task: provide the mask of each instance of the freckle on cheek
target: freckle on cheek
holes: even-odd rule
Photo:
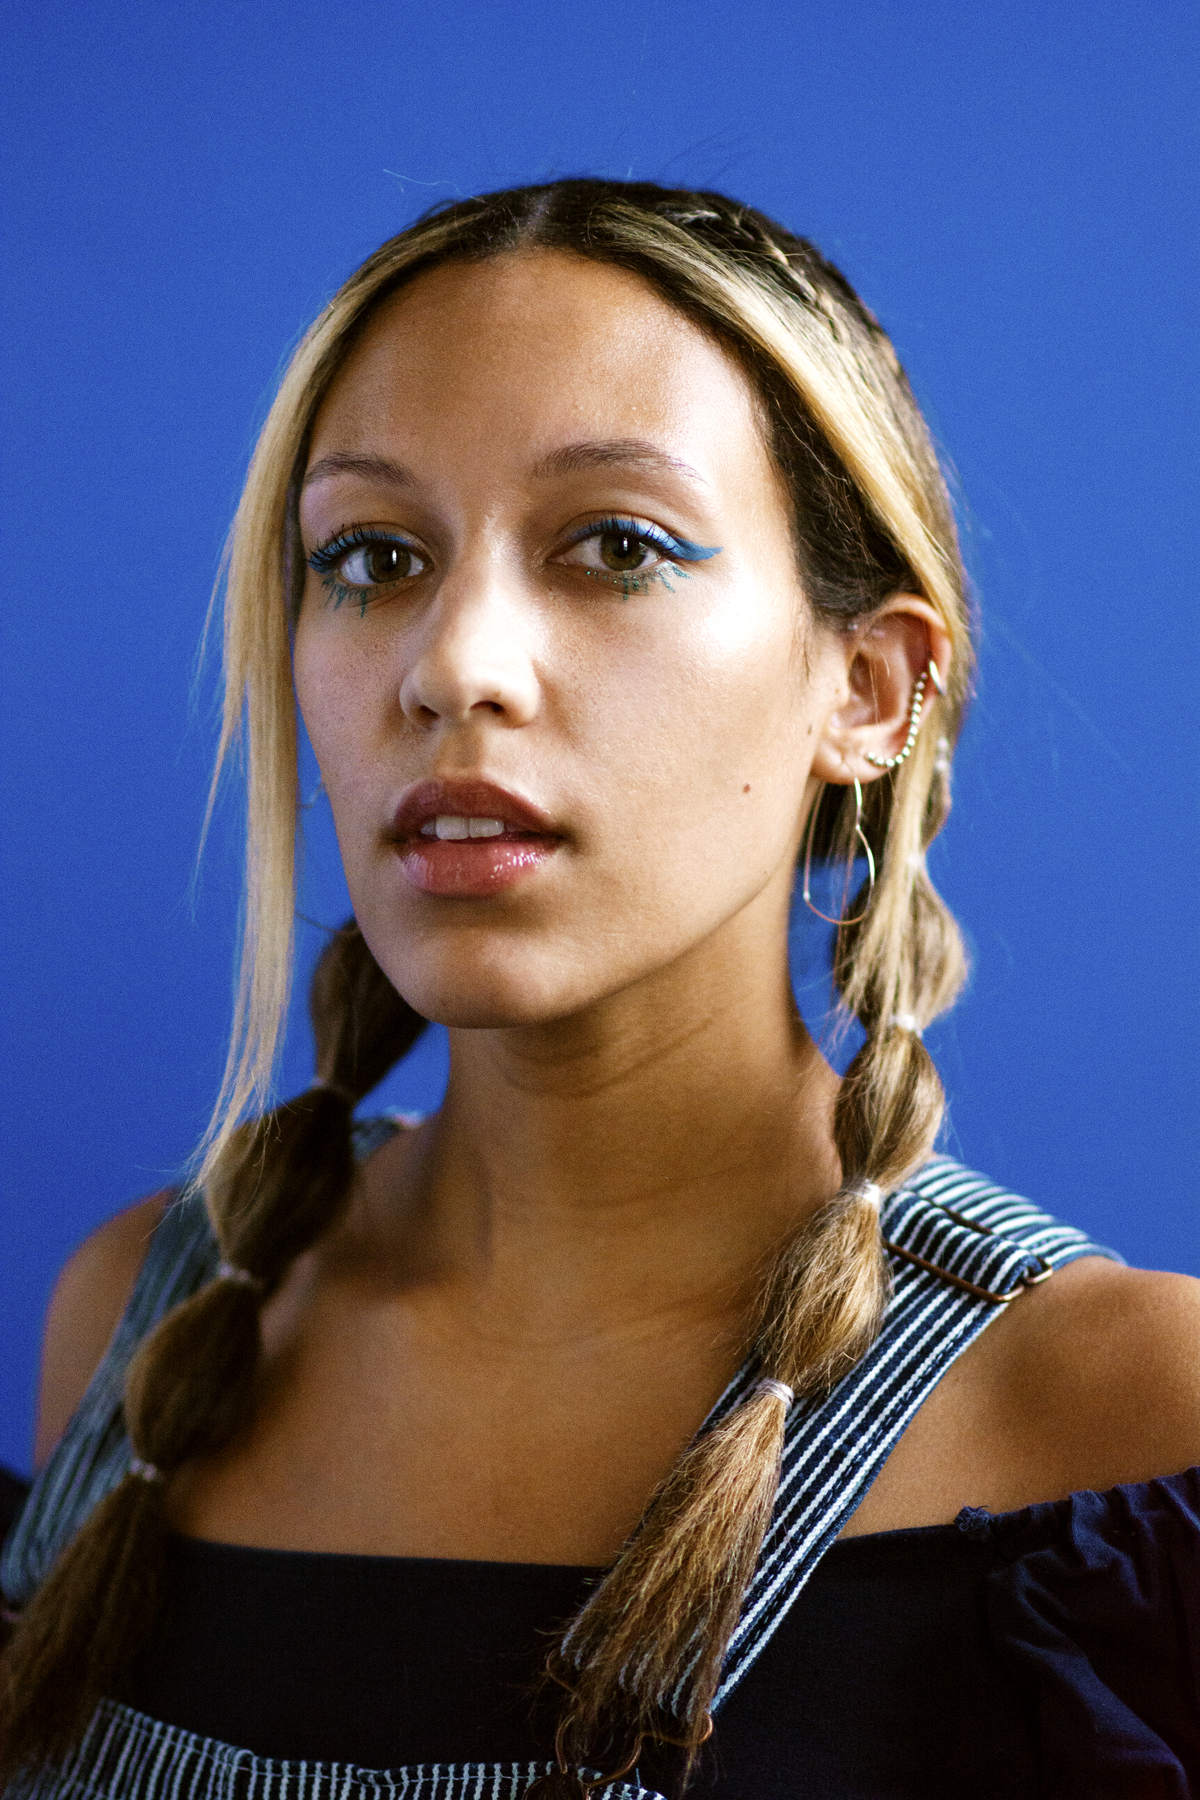
[[[745,794],[751,792],[751,785],[746,783],[743,788],[743,793]]]

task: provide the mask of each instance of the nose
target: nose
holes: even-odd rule
[[[400,704],[407,720],[423,726],[466,723],[473,716],[489,715],[510,726],[526,725],[537,716],[541,691],[534,659],[534,622],[502,570],[477,566],[447,575],[421,622],[413,653],[400,683]]]

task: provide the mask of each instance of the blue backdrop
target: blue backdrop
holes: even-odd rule
[[[57,1266],[97,1220],[170,1177],[203,1127],[222,1063],[238,885],[236,806],[222,813],[197,886],[191,883],[213,733],[211,677],[189,698],[204,610],[243,471],[286,348],[354,263],[435,200],[519,181],[585,171],[729,188],[814,237],[846,270],[890,328],[955,472],[984,622],[980,692],[961,750],[955,817],[931,861],[974,946],[974,982],[952,1020],[930,1036],[950,1090],[949,1147],[1150,1265],[1200,1270],[1197,1216],[1197,647],[1195,565],[1197,15],[1187,0],[877,0],[606,0],[488,0],[255,0],[247,6],[11,0],[4,46],[6,203],[3,683],[5,1052],[0,1239],[0,1459],[26,1466],[40,1316]],[[303,911],[329,921],[345,909],[321,803],[311,810]],[[434,1038],[390,1084],[390,1097],[414,1106],[436,1094],[445,1052]],[[309,1079],[302,1021],[287,1046],[286,1084]],[[806,1005],[820,1009],[809,944]]]

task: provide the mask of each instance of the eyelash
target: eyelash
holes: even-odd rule
[[[332,598],[335,610],[348,599],[353,599],[359,606],[361,616],[365,613],[371,594],[386,583],[354,584],[337,575],[338,565],[354,550],[373,545],[392,546],[410,551],[417,558],[422,554],[399,534],[359,527],[341,531],[311,552],[307,559],[308,566],[316,573],[325,576],[323,585]]]
[[[307,559],[309,566],[318,572],[328,572],[352,550],[369,545],[394,545],[410,550],[416,555],[421,554],[401,534],[364,527],[353,527],[341,531],[311,552]]]
[[[673,575],[682,580],[690,579],[679,563],[684,560],[703,560],[707,553],[702,553],[702,547],[677,539],[661,528],[628,517],[608,516],[588,524],[572,536],[568,548],[611,533],[626,535],[662,553],[667,560],[653,569],[626,572],[597,570],[586,568],[580,571],[587,576],[619,591],[624,599],[647,592],[652,582],[661,582],[669,592],[674,592],[669,576]]]
[[[669,575],[685,580],[689,578],[679,563],[692,560],[706,560],[713,552],[675,537],[656,526],[625,517],[609,516],[592,522],[575,533],[569,541],[568,549],[611,532],[626,535],[662,553],[666,561],[652,569],[624,572],[582,568],[582,573],[620,591],[623,598],[647,592],[651,583],[657,580],[673,593]],[[306,561],[314,572],[326,577],[323,584],[330,593],[335,609],[353,596],[363,615],[373,589],[391,584],[355,584],[337,577],[337,567],[353,550],[372,545],[394,545],[421,556],[406,540],[398,535],[359,526],[341,531],[311,552]]]

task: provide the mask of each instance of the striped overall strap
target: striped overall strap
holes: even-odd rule
[[[855,1512],[903,1431],[949,1367],[1011,1300],[1064,1264],[1090,1254],[1121,1260],[1077,1231],[950,1160],[939,1157],[885,1201],[880,1219],[893,1279],[893,1290],[880,1335],[870,1351],[825,1399],[799,1400],[789,1410],[776,1505],[727,1655],[713,1709],[718,1710],[771,1638],[827,1550]],[[709,1422],[722,1418],[748,1394],[760,1372],[749,1365],[740,1372]]]
[[[721,1676],[714,1712],[747,1672],[868,1489],[906,1425],[950,1365],[1025,1284],[1082,1255],[1113,1255],[1073,1229],[946,1159],[937,1159],[884,1204],[881,1221],[895,1284],[881,1334],[869,1354],[822,1400],[796,1403],[788,1413],[778,1498]],[[102,1703],[83,1744],[67,1764],[20,1786],[13,1800],[271,1800],[516,1800],[543,1765],[456,1763],[376,1771],[342,1764],[277,1761],[155,1721],[113,1702]],[[23,1597],[35,1588],[53,1557],[127,1465],[129,1452],[120,1421],[120,1385],[132,1349],[159,1316],[211,1276],[217,1254],[198,1203],[185,1199],[158,1230],[128,1313],[75,1420],[34,1490],[4,1564],[9,1593]],[[704,1423],[708,1430],[745,1398],[761,1372],[747,1363]],[[632,1781],[609,1783],[593,1800],[663,1800]]]
[[[216,1273],[218,1254],[199,1195],[175,1198],[154,1232],[129,1304],[74,1416],[37,1478],[5,1546],[0,1566],[0,1590],[8,1601],[24,1605],[90,1513],[127,1472],[131,1453],[122,1415],[125,1373],[138,1345],[168,1311],[202,1287]]]
[[[122,1414],[125,1375],[137,1346],[167,1312],[203,1287],[216,1273],[219,1256],[200,1193],[193,1189],[178,1193],[153,1234],[129,1304],[73,1418],[34,1483],[21,1514],[5,1544],[0,1566],[0,1593],[11,1603],[24,1606],[90,1513],[127,1473],[131,1452]],[[398,1125],[386,1116],[358,1123],[354,1133],[355,1153],[361,1161],[395,1133]]]

